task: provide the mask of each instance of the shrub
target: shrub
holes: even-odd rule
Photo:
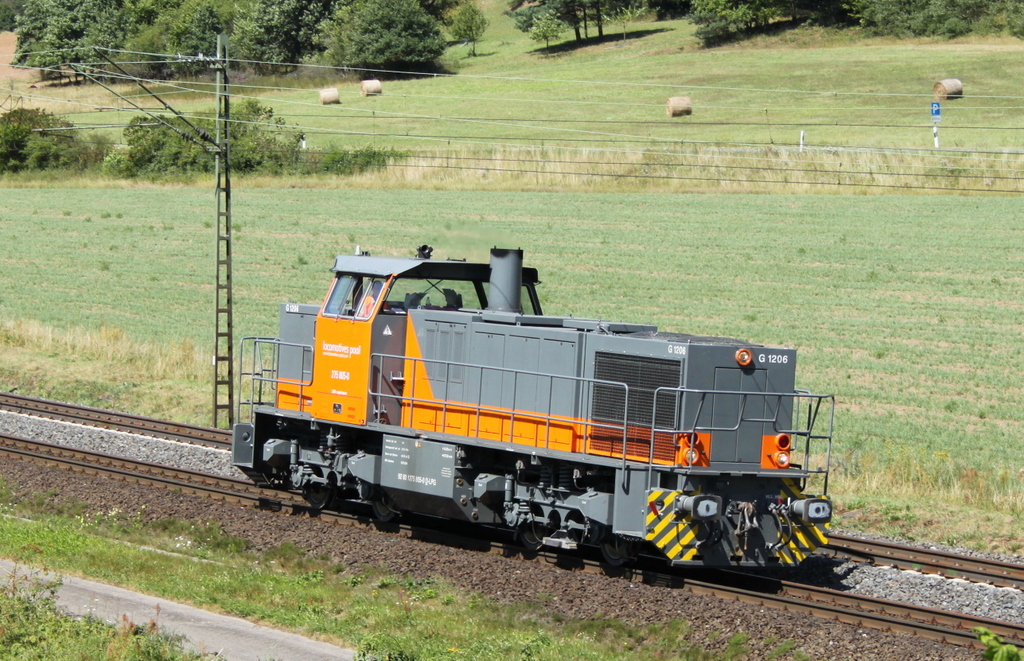
[[[71,123],[38,109],[19,108],[0,116],[0,173],[25,170],[60,169],[87,169],[101,162],[110,148],[109,141],[99,138],[82,139],[72,131],[47,131],[54,129],[69,129],[74,127]]]
[[[381,149],[369,147],[348,151],[332,146],[323,152],[323,156],[315,170],[316,172],[344,175],[352,175],[367,171],[384,169],[392,161],[407,157],[407,153],[391,149]]]

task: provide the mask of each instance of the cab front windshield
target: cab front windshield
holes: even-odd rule
[[[342,275],[337,278],[333,289],[324,308],[324,314],[328,316],[347,317],[358,319],[366,319],[370,317],[378,302],[384,289],[386,282],[385,278],[355,276],[351,275]]]

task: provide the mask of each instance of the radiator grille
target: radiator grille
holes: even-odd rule
[[[659,429],[675,429],[679,393],[662,391],[657,397],[657,419],[655,420],[655,390],[660,387],[679,387],[681,380],[681,361],[599,352],[595,356],[595,379],[625,383],[628,387],[628,401],[624,389],[619,386],[594,384],[591,415],[595,422],[619,425],[626,421],[626,453],[628,457],[647,461],[651,452],[652,423]],[[591,449],[596,452],[621,457],[623,436],[621,429],[595,427],[591,436]],[[675,463],[675,439],[672,433],[656,433],[654,440],[654,458],[659,461]]]

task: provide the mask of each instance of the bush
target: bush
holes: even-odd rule
[[[350,151],[331,146],[324,151],[318,165],[311,169],[316,172],[343,175],[352,175],[368,171],[384,169],[392,161],[406,157],[407,153],[391,149],[380,149],[372,147],[366,147]]]
[[[695,30],[694,36],[699,39],[704,47],[714,47],[736,39],[744,33],[745,29],[743,25],[726,19],[711,15],[692,16],[692,21],[700,26]]]
[[[214,167],[214,155],[204,147],[185,138],[175,130],[163,124],[152,126],[149,118],[135,118],[125,130],[125,137],[128,147],[126,156],[113,158],[109,164],[110,171],[117,170],[130,177],[160,178],[169,175],[191,174],[212,172]],[[233,108],[230,132],[232,170],[243,173],[259,172],[279,173],[296,160],[298,137],[295,133],[283,133],[273,129],[284,123],[273,115],[273,110],[253,99],[245,99]],[[215,134],[215,121],[211,119],[192,119],[192,124],[211,135]],[[195,132],[181,119],[167,119],[168,124],[191,136]]]
[[[70,129],[74,125],[41,110],[25,108],[12,110],[0,117],[0,173],[27,170],[60,169],[77,169],[82,170],[95,166],[103,160],[110,148],[109,140],[97,137],[83,139],[71,131],[46,131],[54,129]]]

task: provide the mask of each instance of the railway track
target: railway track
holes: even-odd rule
[[[1024,590],[1024,566],[980,558],[970,557],[938,550],[924,549],[881,541],[871,541],[834,534],[829,536],[830,543],[818,552],[838,557],[842,557],[879,565],[889,565],[899,568],[939,575],[950,578],[961,578],[970,581]]]
[[[65,422],[69,422],[171,440],[225,449],[230,446],[231,432],[219,429],[169,422],[141,416],[95,408],[0,392],[0,410],[26,414]]]
[[[437,530],[412,523],[377,523],[357,508],[350,512],[317,512],[310,509],[298,494],[262,489],[247,481],[184,470],[0,434],[0,457],[35,462],[87,474],[102,474],[112,478],[197,495],[214,500],[296,514],[308,514],[333,523],[381,530],[430,543],[436,543],[506,556],[520,556],[578,571],[618,576],[627,579],[755,605],[799,613],[882,631],[901,633],[960,646],[979,646],[971,629],[977,626],[988,628],[1012,644],[1024,644],[1024,626],[877,599],[772,579],[763,579],[731,571],[703,572],[700,579],[696,579],[693,572],[671,573],[665,571],[663,561],[647,563],[642,559],[635,568],[611,568],[594,558],[553,551],[529,552],[514,544],[476,538],[457,532]]]
[[[880,541],[869,541],[832,533],[829,544],[818,552],[823,554],[939,575],[949,578],[961,578],[970,581],[1024,590],[1024,566]],[[230,448],[230,432],[219,429],[168,422],[146,417],[0,392],[0,409],[59,420],[223,449]]]

